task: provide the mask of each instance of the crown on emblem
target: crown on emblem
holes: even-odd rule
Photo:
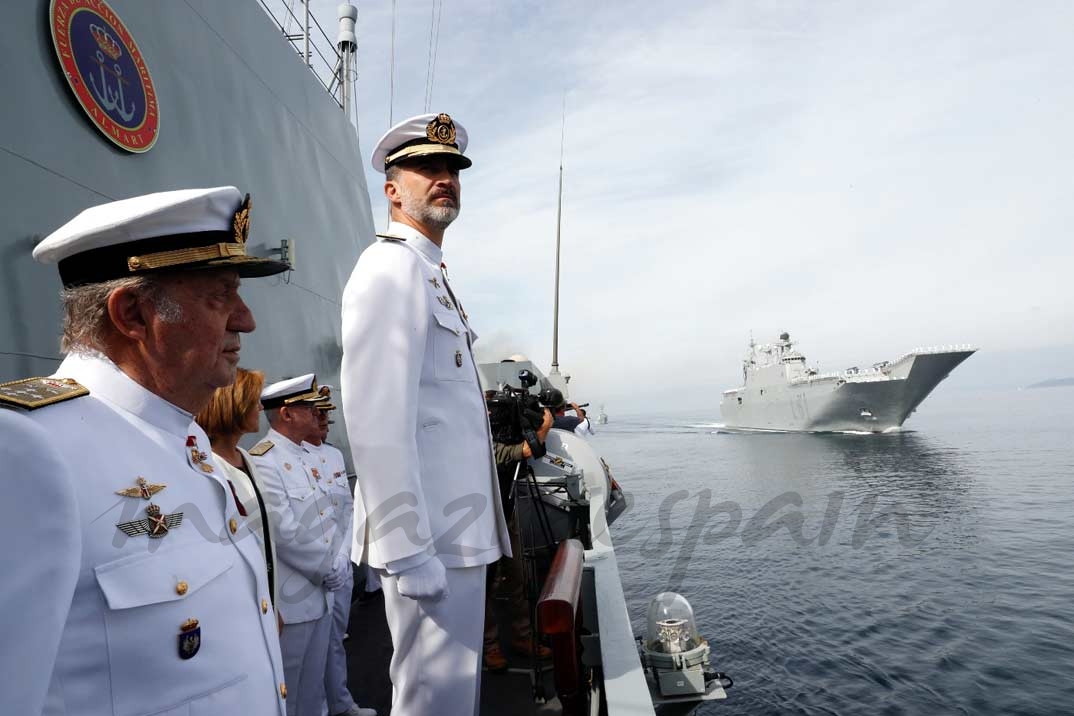
[[[448,114],[444,113],[440,113],[437,117],[428,123],[426,130],[426,135],[429,141],[441,144],[447,144],[454,145],[456,142],[456,129],[454,123]]]
[[[94,24],[90,24],[90,31],[98,45],[104,53],[114,61],[118,59],[122,53],[121,47],[103,27]]]

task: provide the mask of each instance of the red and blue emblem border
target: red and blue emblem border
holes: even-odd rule
[[[73,93],[91,121],[109,140],[121,148],[134,153],[143,153],[152,148],[158,138],[160,121],[158,101],[148,68],[131,34],[115,12],[104,0],[50,0],[49,21],[53,42],[61,68]],[[92,93],[78,66],[72,45],[71,26],[75,15],[83,11],[90,11],[117,34],[116,38],[133,62],[145,101],[141,121],[134,127],[126,127],[113,119]]]

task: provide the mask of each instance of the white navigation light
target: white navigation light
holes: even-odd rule
[[[700,637],[697,630],[692,607],[682,595],[672,592],[663,592],[655,596],[650,603],[647,616],[647,630],[643,645],[643,661],[661,695],[668,697],[699,696],[707,692],[706,670],[709,665],[710,648],[706,640]]]
[[[687,600],[682,595],[672,592],[664,592],[657,595],[651,600],[648,611],[648,622],[646,648],[654,652],[669,654],[681,653],[697,647],[701,641],[698,635],[692,608]]]

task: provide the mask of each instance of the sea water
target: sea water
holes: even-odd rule
[[[647,599],[663,589],[683,593],[695,608],[698,627],[711,644],[713,667],[735,679],[727,700],[704,705],[697,713],[904,714],[1074,714],[1074,388],[1005,391],[944,390],[942,386],[897,433],[877,435],[721,434],[717,405],[702,413],[612,417],[592,439],[634,504],[613,526],[613,538],[636,633],[643,634]]]

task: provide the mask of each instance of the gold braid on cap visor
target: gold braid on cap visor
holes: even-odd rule
[[[214,259],[241,256],[246,256],[245,245],[240,243],[220,243],[214,245],[152,253],[139,256],[132,256],[127,259],[128,269],[132,272],[157,269],[171,266],[195,263]]]
[[[449,145],[422,142],[424,143],[406,147],[390,155],[385,158],[385,167],[402,158],[413,155],[426,154],[452,154],[462,156],[462,153],[456,148]]]

